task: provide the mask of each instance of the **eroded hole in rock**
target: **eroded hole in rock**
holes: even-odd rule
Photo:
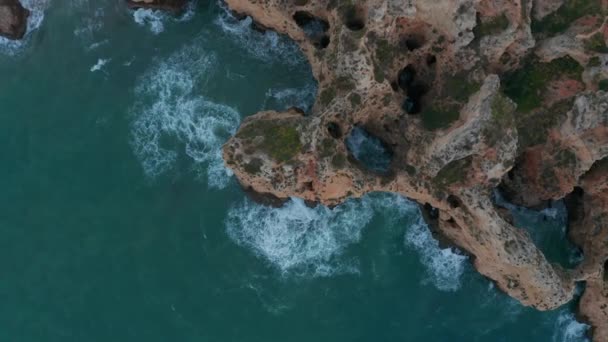
[[[409,86],[407,92],[407,96],[402,105],[402,109],[409,114],[418,114],[421,110],[422,97],[427,93],[428,89],[424,84],[420,83],[414,83],[413,85]]]
[[[430,54],[426,56],[426,64],[429,66],[434,65],[437,61],[437,59],[435,55],[432,55]]]
[[[436,208],[435,208],[428,203],[425,203],[423,207],[423,208],[427,214],[428,218],[433,220],[437,220],[439,217],[439,210]]]
[[[354,31],[359,31],[365,28],[365,14],[362,8],[358,7],[354,5],[349,5],[344,8],[343,13],[343,21],[345,25],[349,30]]]
[[[424,84],[415,81],[416,75],[416,69],[410,64],[400,70],[397,76],[397,85],[406,92],[407,96],[402,105],[403,110],[409,114],[415,114],[420,112],[421,108],[421,97],[428,91],[426,86]]]
[[[304,32],[307,36],[313,43],[314,46],[319,49],[324,49],[329,45],[330,41],[330,37],[326,33],[329,29],[330,25],[327,21],[320,18],[316,17],[309,13],[305,11],[298,11],[294,13],[293,18],[296,23]]]
[[[605,282],[608,281],[608,259],[604,262],[603,277],[603,278]]]
[[[399,71],[397,81],[399,87],[405,91],[408,91],[414,80],[416,73],[414,67],[410,64],[405,67]]]
[[[342,130],[340,126],[336,123],[334,122],[330,122],[327,126],[328,133],[333,137],[333,138],[338,139],[342,137]]]
[[[404,38],[402,42],[403,45],[410,51],[414,51],[420,48],[424,45],[424,40],[422,37],[416,36],[409,36],[405,38]]]
[[[358,161],[366,168],[374,172],[382,174],[386,174],[389,170],[393,155],[391,149],[381,140],[360,127],[354,127],[345,141],[347,148],[353,157]]]
[[[447,198],[447,201],[451,208],[458,208],[461,206],[461,202],[459,198],[453,195],[449,195]]]

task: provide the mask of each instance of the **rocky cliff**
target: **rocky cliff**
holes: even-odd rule
[[[14,40],[21,39],[25,35],[27,27],[27,19],[30,14],[28,10],[24,8],[18,0],[0,0],[0,36]]]
[[[608,3],[602,0],[433,0],[226,0],[237,14],[251,16],[259,26],[285,33],[300,45],[319,84],[318,97],[310,114],[294,108],[285,112],[262,112],[246,119],[223,149],[224,159],[245,189],[280,200],[292,196],[331,206],[376,190],[399,193],[434,209],[440,234],[472,255],[475,268],[494,281],[501,289],[524,304],[546,311],[572,300],[576,281],[585,281],[588,286],[580,302],[580,312],[593,326],[596,341],[608,341],[606,261],[608,249],[608,195],[605,164],[608,150],[608,58],[606,14]],[[547,200],[568,197],[572,209],[570,235],[585,253],[585,260],[576,269],[568,270],[548,262],[526,232],[512,225],[502,209],[495,205],[492,195],[497,187],[515,204],[541,207]],[[387,162],[378,166],[361,154],[353,140],[354,133],[373,142]]]

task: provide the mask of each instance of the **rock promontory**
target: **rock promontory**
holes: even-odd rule
[[[0,36],[13,40],[17,40],[23,38],[27,29],[27,22],[30,12],[25,8],[21,4],[18,0],[0,0]]]
[[[278,199],[293,197],[332,206],[374,191],[396,192],[434,209],[440,235],[470,254],[476,269],[521,303],[543,310],[553,309],[573,299],[576,281],[588,284],[580,303],[580,313],[593,326],[594,341],[608,341],[608,206],[606,159],[608,155],[608,92],[607,2],[603,0],[433,0],[226,0],[230,8],[238,14],[251,16],[258,25],[287,35],[297,42],[310,64],[319,87],[315,105],[309,114],[295,108],[284,112],[264,111],[248,118],[223,148],[224,160],[246,190]],[[525,230],[515,227],[494,200],[496,190],[518,205],[541,208],[547,201],[567,198],[571,211],[569,236],[584,253],[584,261],[572,270],[549,262]],[[357,145],[366,139],[375,146],[375,156],[364,155]]]

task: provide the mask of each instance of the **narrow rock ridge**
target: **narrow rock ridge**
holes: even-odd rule
[[[0,36],[13,40],[22,39],[26,33],[27,27],[27,20],[30,14],[29,10],[25,9],[18,0],[0,0]]]
[[[597,89],[608,89],[606,1],[587,1],[573,9],[568,1],[489,0],[377,0],[357,1],[301,0],[226,0],[227,4],[238,14],[251,16],[260,26],[288,35],[300,45],[320,86],[316,102],[309,116],[294,108],[285,112],[264,111],[246,119],[222,150],[225,161],[245,188],[281,200],[293,196],[332,206],[373,191],[395,192],[439,210],[439,232],[472,256],[476,269],[521,303],[543,310],[555,308],[573,299],[576,281],[587,281],[587,287],[579,310],[594,327],[595,341],[608,341],[606,310],[606,244],[607,214],[605,169],[594,166],[608,156],[608,93]],[[574,191],[581,191],[578,222],[573,220],[570,235],[585,253],[585,261],[572,271],[549,262],[524,230],[514,227],[492,201],[492,193],[498,186],[513,203],[541,207],[546,200],[563,198]],[[392,158],[386,172],[378,172],[357,159],[345,142],[355,127],[382,141]]]

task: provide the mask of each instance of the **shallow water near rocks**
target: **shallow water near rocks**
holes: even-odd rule
[[[331,210],[323,207],[309,208],[296,198],[280,209],[265,208],[249,201],[221,162],[219,149],[244,117],[262,109],[309,106],[316,86],[297,47],[280,35],[252,31],[247,21],[237,22],[216,2],[199,1],[187,16],[175,19],[155,13],[135,14],[118,2],[78,1],[52,2],[38,28],[20,45],[0,41],[0,260],[1,278],[0,341],[511,341],[583,341],[586,326],[576,322],[568,307],[545,313],[523,307],[494,288],[490,282],[478,275],[459,252],[440,248],[422,222],[416,205],[396,195],[374,193]]]

